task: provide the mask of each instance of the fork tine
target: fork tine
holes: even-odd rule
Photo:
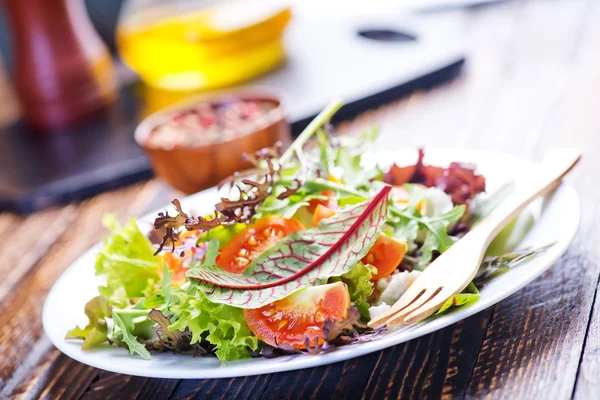
[[[448,298],[454,294],[451,290],[442,290],[430,299],[427,303],[420,307],[408,313],[405,313],[403,322],[406,324],[417,322],[429,316],[438,310],[448,299]]]
[[[405,318],[406,316],[415,312],[423,307],[427,307],[431,300],[439,296],[439,294],[443,291],[443,287],[439,287],[435,289],[428,288],[426,292],[419,299],[409,306],[400,311],[396,313],[388,319],[386,323],[389,327],[400,323],[405,323]]]

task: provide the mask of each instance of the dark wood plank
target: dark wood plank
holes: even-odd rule
[[[575,389],[574,398],[578,400],[592,399],[600,393],[600,284],[598,284],[595,298],[595,305],[593,315],[588,324],[584,352],[580,361],[578,375]],[[600,209],[597,214],[600,215]]]
[[[11,230],[4,233],[5,238],[0,249],[0,291],[0,303],[4,299],[14,286],[31,270],[59,239],[76,216],[77,212],[75,206],[68,206],[61,209],[54,209],[35,214],[17,224],[14,218],[7,218],[14,224]]]
[[[484,396],[495,397],[499,389],[506,398],[533,398],[553,393],[556,398],[567,398],[571,396],[583,343],[592,298],[590,294],[590,280],[598,281],[598,270],[585,272],[585,261],[581,257],[585,249],[579,246],[589,246],[589,242],[583,239],[582,235],[591,234],[591,230],[584,230],[579,238],[581,244],[576,246],[546,273],[519,292],[500,303],[494,308],[494,316],[487,332],[467,393],[469,397],[480,398]],[[560,371],[560,380],[555,374]]]
[[[597,31],[578,29],[590,25],[585,23],[589,18],[590,10],[583,1],[580,5],[579,27],[568,43],[568,61],[554,80],[564,88],[557,94],[553,110],[542,121],[538,143],[533,143],[538,159],[550,148],[565,146],[581,148],[584,152],[584,161],[566,180],[576,187],[582,199],[582,215],[580,231],[566,256],[562,258],[543,276],[495,307],[493,316],[467,392],[469,398],[544,398],[551,394],[551,398],[571,398],[581,354],[589,323],[589,319],[600,273],[594,253],[597,246],[598,230],[595,226],[600,217],[597,206],[599,190],[588,181],[597,171],[599,152],[597,131],[600,123],[596,110],[599,104],[594,88],[600,83],[599,73],[586,67],[593,62],[580,63],[583,58],[589,58],[591,49],[600,46]],[[574,11],[567,11],[559,4],[560,9],[552,19],[563,27]],[[527,49],[533,54],[543,52],[530,44]],[[556,55],[551,55],[549,64],[556,63]],[[537,2],[530,13],[540,11]]]
[[[20,395],[24,399],[43,399],[47,400],[60,399],[79,399],[99,372],[93,368],[82,364],[59,353],[58,350],[52,349],[51,354],[52,360],[40,370],[41,374],[34,380],[30,381],[32,385]]]
[[[268,375],[258,375],[245,377],[225,379],[203,380],[183,380],[172,395],[172,399],[257,399],[261,397],[271,377]]]
[[[462,372],[472,370],[489,320],[489,312],[485,311],[449,327],[419,339],[408,342],[385,351],[380,352],[378,362],[365,389],[363,398],[433,398],[440,397],[444,398],[459,397],[466,389],[469,375]]]
[[[79,208],[78,215],[59,239],[36,265],[28,271],[27,278],[16,283],[0,304],[0,343],[8,343],[12,345],[3,347],[0,359],[0,391],[27,358],[30,350],[40,346],[39,341],[44,339],[41,324],[41,307],[47,293],[56,279],[79,255],[106,234],[99,221],[104,212],[115,211],[122,217],[130,212],[129,208],[133,202],[127,200],[134,199],[141,186],[137,185],[126,189],[107,193],[85,202]],[[32,371],[33,376],[27,371],[20,371],[19,377],[25,386],[31,386],[32,381],[39,380],[44,377],[35,374],[44,371]],[[10,386],[17,392],[22,392],[23,388],[13,382]],[[70,373],[70,369],[58,368],[55,372]],[[38,227],[39,231],[48,230],[48,226],[45,224]],[[20,236],[16,241],[28,239]],[[53,380],[62,378],[53,376]]]
[[[536,72],[526,67],[507,79],[500,70],[495,74],[487,74],[464,77],[461,83],[469,89],[445,88],[427,94],[427,100],[434,98],[435,103],[411,99],[403,106],[395,107],[394,126],[416,125],[413,129],[396,129],[410,132],[402,134],[402,143],[409,147],[420,144],[440,146],[468,146],[507,152],[526,157],[531,157],[545,117],[551,112],[555,100],[564,88],[560,85],[548,85],[546,92],[540,93],[539,89],[546,81],[547,75],[536,76]],[[455,325],[432,335],[381,353],[379,362],[365,391],[365,397],[381,398],[385,396],[405,398],[422,395],[452,397],[465,395],[476,359],[477,351],[482,344],[488,321],[493,317],[489,310],[462,322],[468,325],[464,330]],[[500,18],[491,17],[495,23],[489,24],[488,18],[480,21],[481,26],[475,26],[473,36],[482,41],[475,45],[488,47],[485,60],[474,56],[476,62],[483,63],[479,67],[501,65],[508,61],[502,58],[513,53],[512,48],[504,44],[501,33],[511,28],[510,23],[514,20],[505,15],[515,12],[511,9],[499,8],[493,14],[505,14]],[[430,344],[431,337],[447,339],[443,342],[446,347],[439,348]],[[451,99],[456,95],[455,90],[468,101],[453,103]],[[522,146],[522,137],[528,137],[533,142],[527,146]],[[391,135],[385,138],[386,143],[397,146]],[[402,352],[408,346],[416,346],[411,352],[406,354]],[[483,117],[477,117],[481,110],[487,110]],[[470,347],[467,353],[463,346],[466,341]],[[394,381],[393,385],[389,382],[395,377],[405,377]],[[428,119],[427,115],[434,115],[436,120]],[[440,112],[441,106],[451,111]],[[485,31],[485,35],[477,34],[479,30]],[[420,135],[409,134],[417,130]],[[385,133],[386,122],[381,126]],[[461,334],[452,334],[456,329]],[[462,118],[456,119],[455,112]],[[511,84],[503,85],[507,80]],[[487,57],[490,52],[491,62]],[[533,107],[525,106],[534,103]]]
[[[561,27],[560,32],[564,37],[557,41],[553,56],[556,60],[545,72],[528,65],[520,66],[520,57],[514,61],[501,58],[527,47],[536,47],[532,42],[540,42],[540,33],[534,31],[527,41],[520,37],[508,38],[509,46],[503,45],[501,33],[498,39],[491,37],[487,19],[482,22],[485,26],[483,37],[473,32],[472,37],[482,37],[490,51],[480,53],[492,58],[481,61],[492,68],[502,66],[508,70],[509,74],[501,70],[494,72],[501,77],[496,84],[485,80],[486,76],[475,77],[480,82],[470,83],[471,75],[465,78],[465,85],[473,85],[470,97],[480,104],[484,103],[482,118],[466,117],[470,132],[461,135],[456,131],[451,118],[436,122],[441,126],[446,137],[454,137],[458,141],[463,140],[471,146],[507,152],[530,158],[537,149],[540,141],[544,139],[544,127],[567,89],[564,81],[570,77],[568,65],[571,57],[571,47],[579,34],[577,29],[578,23],[583,17],[584,7],[562,13],[565,4],[558,4],[559,10],[541,9],[544,16],[562,20],[557,22]],[[373,397],[387,396],[404,398],[428,393],[430,385],[418,379],[409,379],[410,384],[396,383],[388,390],[383,382],[379,387],[374,383],[366,389],[365,396],[371,395],[370,390],[374,391]],[[510,32],[516,30],[515,36],[534,19],[527,6],[516,6],[516,11],[504,8],[493,11],[498,14],[514,12],[521,17],[511,19],[504,17],[500,19],[504,24],[503,31]],[[444,387],[443,394],[450,397],[466,394],[471,375],[472,368],[465,366],[454,372],[462,385],[448,385]],[[417,378],[421,374],[432,374],[434,380],[449,374],[448,369],[435,365],[424,365],[422,371],[412,371],[413,378]],[[430,126],[435,124],[420,120],[419,124],[420,140],[426,143],[433,137]],[[519,331],[530,332],[522,322],[512,330],[505,329],[499,332],[504,335]],[[478,94],[479,88],[493,88],[494,96],[490,98]],[[383,352],[381,358],[391,360],[390,365],[395,365],[392,360],[398,360],[398,354],[389,354]],[[579,337],[571,345],[575,351],[581,348],[583,338]],[[572,385],[575,372],[572,368],[566,386]],[[461,101],[462,106],[470,106],[469,111],[478,110],[478,106],[468,102],[464,105]],[[485,332],[484,326],[468,332],[467,337],[477,332]],[[420,360],[428,360],[430,356],[427,351],[420,353]],[[523,391],[523,398],[531,398],[536,393]],[[402,370],[397,376],[411,376],[411,371]],[[411,143],[410,135],[403,135],[402,141]],[[437,119],[440,115],[435,108],[431,113]],[[401,125],[402,117],[396,115],[397,125]],[[582,312],[583,321],[587,312],[584,305]],[[527,334],[516,340],[527,341]],[[488,320],[493,321],[493,314],[487,313]],[[474,376],[470,384],[479,380],[479,376]],[[521,26],[517,24],[510,26],[513,21],[520,21]],[[523,381],[518,381],[521,387],[528,385]],[[546,298],[552,299],[553,293],[547,293]],[[544,332],[544,326],[537,326],[540,332]],[[501,385],[504,390],[512,385]],[[382,372],[376,370],[373,378]],[[480,61],[476,53],[474,62]],[[550,379],[544,382],[551,386]],[[476,32],[480,27],[472,27]],[[587,292],[584,297],[591,298]],[[536,10],[541,8],[535,3]],[[401,364],[409,361],[402,359]],[[538,11],[536,18],[541,17]],[[546,18],[541,21],[549,22]]]
[[[272,374],[269,384],[263,395],[262,399],[329,399],[359,399],[369,378],[369,372],[376,366],[378,359],[378,352],[355,359],[315,368]]]
[[[342,127],[342,131],[356,131],[377,121],[382,128],[381,146],[386,148],[419,146],[458,147],[464,146],[497,150],[539,159],[547,149],[559,146],[578,146],[586,150],[584,163],[570,178],[584,200],[583,226],[574,247],[549,272],[522,291],[489,310],[426,337],[374,354],[326,367],[265,376],[216,380],[157,380],[102,373],[59,355],[40,334],[39,313],[43,297],[58,274],[77,256],[103,234],[98,224],[100,213],[116,208],[120,215],[136,214],[153,204],[145,203],[157,189],[150,183],[143,188],[145,195],[136,197],[139,187],[94,199],[73,212],[72,233],[47,233],[45,227],[54,226],[62,209],[54,211],[57,215],[35,214],[29,223],[9,214],[0,214],[0,239],[14,237],[14,243],[34,243],[33,257],[26,262],[7,250],[6,240],[0,240],[0,279],[14,261],[22,263],[4,291],[7,295],[0,303],[0,342],[10,340],[11,348],[0,350],[0,397],[22,397],[106,398],[120,394],[141,398],[171,394],[175,398],[250,398],[311,397],[357,398],[403,397],[491,397],[542,398],[549,393],[558,398],[570,397],[579,367],[575,397],[585,398],[598,392],[598,302],[596,294],[595,313],[590,321],[598,279],[597,249],[598,193],[592,177],[597,176],[599,155],[600,99],[596,93],[600,83],[600,25],[596,23],[599,9],[594,1],[521,1],[462,15],[458,20],[467,30],[473,51],[467,74],[451,84],[369,112]],[[12,332],[26,332],[14,341]],[[41,231],[46,239],[36,243]],[[31,289],[22,280],[27,275]],[[19,222],[16,235],[11,228]],[[3,263],[10,256],[11,264]]]
[[[91,384],[81,398],[86,400],[99,399],[145,399],[165,399],[169,398],[179,383],[178,380],[144,378],[118,374],[102,371],[97,375],[97,379]]]

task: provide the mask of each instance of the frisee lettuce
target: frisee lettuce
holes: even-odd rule
[[[205,341],[215,346],[215,355],[222,361],[230,361],[250,357],[249,350],[256,351],[259,346],[258,338],[251,332],[245,321],[242,309],[237,308],[222,304],[217,304],[209,301],[199,289],[193,284],[185,290],[179,287],[171,288],[171,295],[176,299],[165,314],[170,315],[172,324],[168,327],[170,331],[184,331],[188,328],[192,335],[191,344]]]

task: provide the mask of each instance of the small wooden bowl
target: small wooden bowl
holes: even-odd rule
[[[156,176],[160,177],[176,189],[188,194],[194,193],[215,185],[220,181],[238,171],[252,167],[249,163],[241,158],[244,153],[252,153],[263,148],[272,146],[279,141],[286,147],[290,144],[291,138],[289,125],[286,120],[280,101],[273,97],[258,93],[245,93],[197,97],[153,114],[140,123],[135,132],[135,138],[138,144],[146,151]],[[269,112],[269,118],[263,123],[258,124],[255,130],[230,140],[197,147],[176,147],[169,149],[154,146],[148,141],[148,137],[156,127],[187,110],[191,110],[202,103],[221,104],[234,100],[245,100],[274,103],[275,108]]]

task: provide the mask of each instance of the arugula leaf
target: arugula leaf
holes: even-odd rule
[[[388,221],[387,223],[392,229],[391,235],[395,238],[405,243],[414,245],[414,243],[418,236],[419,230],[419,224],[418,220],[410,218],[404,217],[400,217],[396,220]]]
[[[461,218],[465,211],[466,206],[460,205],[461,206],[456,206],[450,211],[441,215],[433,217],[423,217],[420,222],[423,225],[428,229],[423,245],[421,247],[420,265],[423,266],[427,265],[431,260],[433,251],[436,250],[442,253],[444,252],[454,244],[455,240],[450,237],[447,233],[447,228],[450,223],[458,221]]]
[[[390,207],[391,214],[399,218],[388,222],[394,229],[394,236],[408,243],[415,239],[419,229],[426,229],[426,233],[424,241],[420,249],[421,253],[418,268],[423,269],[431,260],[434,251],[439,251],[441,254],[454,244],[454,239],[447,234],[447,229],[448,225],[459,220],[463,215],[466,209],[465,205],[456,206],[448,212],[430,217],[422,216],[416,207],[410,203],[414,200],[411,197],[411,202],[404,208],[395,205]],[[418,228],[415,232],[415,223]]]
[[[287,198],[283,199],[278,199],[275,195],[266,200],[263,205],[258,208],[255,218],[261,218],[268,215],[279,215],[288,219],[293,217],[299,209],[310,204],[309,200],[325,200],[328,198],[320,193],[310,193],[304,190]]]
[[[462,293],[454,295],[447,300],[437,312],[436,315],[440,314],[444,312],[451,307],[458,307],[471,304],[479,300],[480,293],[472,281],[465,289]]]
[[[127,346],[129,350],[130,354],[137,354],[148,361],[151,357],[150,354],[143,344],[138,341],[136,335],[135,337],[133,333],[134,325],[131,319],[127,319],[128,324],[124,321],[120,314],[121,314],[123,310],[115,310],[113,313],[113,320],[118,328],[119,328],[122,335],[122,340]],[[145,314],[147,313],[144,311],[142,312]]]
[[[323,221],[315,228],[294,233],[286,237],[251,263],[242,274],[230,274],[218,268],[191,269],[186,275],[190,278],[199,281],[199,286],[209,300],[244,308],[257,308],[287,296],[296,291],[309,286],[322,283],[332,276],[339,276],[347,272],[364,257],[377,238],[387,217],[388,197],[391,187],[384,187],[372,200],[341,210],[334,216]]]

